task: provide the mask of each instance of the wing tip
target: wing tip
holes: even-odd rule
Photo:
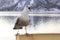
[[[17,28],[15,27],[12,29],[22,29],[22,27]]]

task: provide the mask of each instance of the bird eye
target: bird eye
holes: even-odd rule
[[[27,8],[30,9],[30,7]]]

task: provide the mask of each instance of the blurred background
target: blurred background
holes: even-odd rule
[[[29,11],[34,12],[41,12],[50,11],[54,11],[59,12],[60,10],[60,0],[0,0],[0,11],[3,12],[11,12],[16,11],[14,12],[19,12],[23,11],[24,7],[27,5],[31,5],[31,10]],[[31,24],[27,26],[27,32],[31,34],[40,33],[60,33],[60,16],[51,16],[53,17],[49,16],[30,16],[31,22],[29,23]],[[0,40],[16,40],[15,35],[17,32],[17,30],[13,30],[14,25],[15,23],[15,19],[16,21],[17,16],[0,16]],[[18,32],[21,34],[25,34],[25,32],[24,28]]]

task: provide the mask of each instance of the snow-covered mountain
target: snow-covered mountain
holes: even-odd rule
[[[60,10],[60,0],[16,0],[18,1],[14,0],[0,0],[0,11],[22,11],[25,6],[27,5],[31,5],[31,11],[43,11],[41,10],[46,11],[52,11],[50,10],[55,11],[57,11],[54,9],[56,9]]]

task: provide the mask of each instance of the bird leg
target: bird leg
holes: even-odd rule
[[[19,31],[19,28],[16,35],[16,36],[20,34],[18,33]]]
[[[26,35],[27,34],[27,30],[25,26]]]
[[[27,28],[25,26],[25,29],[27,37],[30,35],[27,33]]]

